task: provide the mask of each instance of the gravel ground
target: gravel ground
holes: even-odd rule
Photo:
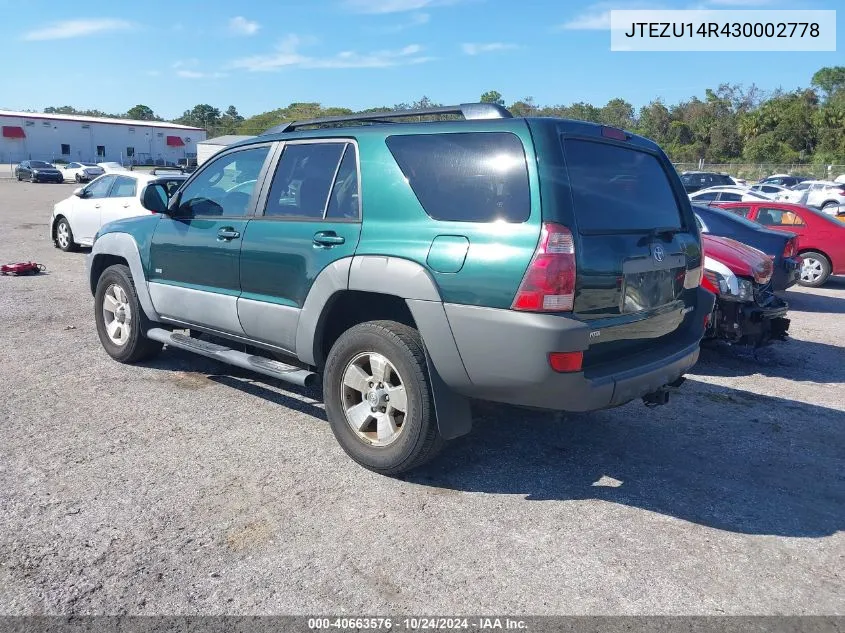
[[[638,403],[590,415],[556,415],[479,405],[473,434],[454,442],[436,462],[402,479],[381,478],[358,467],[341,452],[328,428],[318,393],[258,378],[203,358],[170,349],[143,366],[124,366],[109,359],[97,340],[84,270],[85,253],[65,254],[53,248],[46,235],[50,204],[71,192],[72,186],[20,184],[0,181],[0,261],[35,260],[47,265],[47,274],[29,278],[0,277],[0,614],[153,614],[456,613],[507,612],[529,614],[845,614],[845,414],[845,327],[845,282],[836,279],[824,289],[790,291],[793,339],[753,355],[730,349],[707,350],[670,406],[650,410]]]

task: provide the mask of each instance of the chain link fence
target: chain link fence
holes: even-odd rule
[[[686,171],[701,171],[726,173],[734,177],[751,181],[756,181],[773,174],[785,174],[808,177],[819,180],[832,180],[841,175],[845,174],[845,165],[801,164],[786,164],[764,163],[755,164],[747,163],[702,163],[673,163],[679,173]]]

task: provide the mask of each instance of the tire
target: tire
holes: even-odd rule
[[[811,251],[807,251],[799,254],[804,259],[801,270],[798,283],[802,286],[809,287],[819,287],[825,284],[830,276],[832,269],[830,261],[826,256],[820,253]]]
[[[65,252],[72,252],[78,249],[75,242],[71,228],[67,219],[62,216],[56,224],[55,233],[56,237],[55,242],[56,247]]]
[[[30,176],[30,182],[32,183],[36,183],[38,182],[37,178],[34,174]]]
[[[371,321],[354,326],[342,334],[334,344],[327,359],[324,374],[324,399],[328,420],[336,439],[347,455],[363,467],[380,474],[392,476],[401,474],[419,466],[436,456],[445,444],[439,434],[423,345],[419,333],[406,325],[391,321]],[[387,361],[388,371],[380,371],[369,362],[380,358]],[[395,406],[401,400],[398,385],[403,386],[404,404]],[[354,428],[352,419],[364,422]],[[384,389],[379,389],[379,376],[383,381]],[[394,397],[392,403],[388,400],[391,393]],[[347,414],[348,409],[354,409],[353,414]],[[369,393],[374,400],[366,400]],[[371,407],[377,401],[379,406]]]
[[[81,183],[82,181],[79,175],[80,174],[75,174],[75,176],[74,178],[76,183]]]
[[[163,347],[162,343],[145,338],[144,333],[151,325],[139,303],[129,268],[123,264],[116,264],[107,268],[98,279],[95,295],[95,320],[100,341],[106,352],[114,359],[123,363],[133,363],[148,359],[156,355]],[[116,309],[121,309],[121,313],[109,310],[110,318],[107,324],[104,305],[107,295],[112,306]],[[119,323],[116,329],[120,330],[119,340],[113,339],[109,332],[110,323]],[[119,301],[116,307],[114,302],[117,296]]]
[[[17,173],[16,176],[18,182],[20,182],[22,181],[22,177],[20,173]]]

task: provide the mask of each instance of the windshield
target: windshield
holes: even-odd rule
[[[30,164],[32,167],[39,168],[48,168],[53,167],[52,165],[46,162],[42,161],[31,161]]]

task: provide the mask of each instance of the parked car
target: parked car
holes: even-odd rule
[[[181,175],[159,176],[128,172],[120,174],[106,174],[97,178],[86,186],[76,189],[71,196],[55,205],[50,219],[50,237],[56,247],[64,251],[73,251],[80,245],[89,246],[93,244],[96,233],[103,225],[116,220],[154,213],[163,213],[166,209],[167,201],[184,181],[185,177]]]
[[[816,209],[782,202],[720,204],[721,207],[757,222],[766,227],[799,235],[799,254],[803,260],[799,283],[804,286],[815,287],[825,285],[831,274],[836,275],[845,274],[845,223]]]
[[[808,177],[799,176],[784,174],[775,174],[759,180],[759,184],[774,184],[789,188],[794,186],[806,180],[811,179]]]
[[[775,294],[772,288],[773,261],[765,253],[732,239],[703,233],[702,240],[705,257],[705,268],[702,286],[717,296],[704,338],[723,340],[733,344],[758,347],[786,338],[790,323],[786,316],[788,312],[788,303]]]
[[[25,179],[34,183],[39,182],[47,182],[62,183],[64,180],[63,173],[52,164],[45,161],[31,160],[25,160],[16,165],[14,169],[14,174],[17,180],[21,181]]]
[[[121,163],[115,162],[101,162],[96,165],[105,171],[105,173],[122,172],[129,171]]]
[[[797,203],[829,211],[831,215],[835,214],[834,209],[845,203],[845,184],[831,181],[805,181],[792,187],[790,191],[782,195],[780,199],[786,202]]]
[[[703,189],[723,185],[733,185],[738,184],[727,173],[721,173],[697,171],[686,171],[681,174],[681,180],[685,189],[688,194]]]
[[[749,186],[751,190],[765,195],[771,199],[777,200],[782,195],[786,194],[790,191],[788,187],[767,183],[759,183]]]
[[[61,168],[65,180],[73,180],[78,183],[84,183],[89,182],[95,178],[105,173],[103,168],[94,163],[80,162],[71,162]]]
[[[695,203],[704,203],[736,201],[761,200],[772,200],[769,196],[749,189],[736,186],[720,186],[701,190],[688,195],[690,200]]]
[[[781,292],[794,285],[798,281],[802,264],[800,256],[798,256],[799,242],[797,235],[793,233],[768,229],[757,223],[722,208],[694,204],[693,207],[701,232],[717,236],[731,238],[765,253],[773,259],[772,289],[776,292]]]
[[[700,235],[682,185],[666,155],[654,142],[618,129],[585,122],[548,118],[516,118],[496,104],[470,104],[456,107],[364,114],[285,124],[221,150],[194,172],[170,201],[167,213],[113,222],[101,228],[87,261],[97,329],[104,351],[120,362],[135,362],[160,352],[163,343],[300,385],[322,380],[327,417],[340,446],[359,464],[380,473],[397,475],[431,458],[443,442],[471,431],[470,397],[552,410],[592,411],[642,398],[647,405],[663,405],[697,359],[706,319],[716,298],[700,286],[702,263]],[[404,117],[462,113],[465,121],[401,122]],[[176,330],[187,328],[215,335],[220,343],[194,339]],[[290,364],[270,358],[279,353],[291,357]]]

